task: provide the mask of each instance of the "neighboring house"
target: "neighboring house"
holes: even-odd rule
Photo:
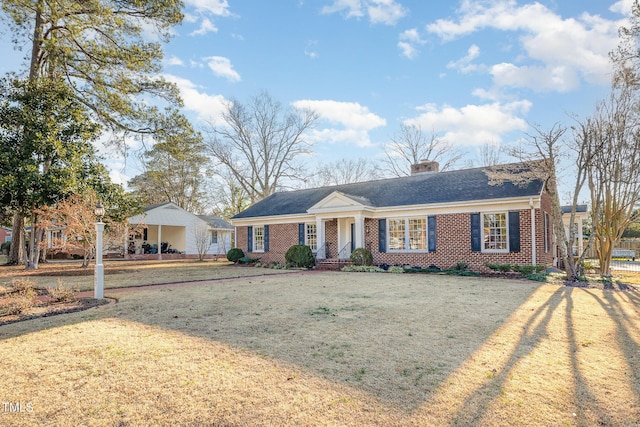
[[[129,218],[129,223],[133,226],[137,225],[141,226],[139,232],[129,234],[125,258],[151,258],[155,259],[180,258],[196,258],[198,254],[198,248],[199,242],[203,242],[208,248],[206,252],[208,258],[220,255],[226,255],[227,250],[231,248],[233,227],[221,219],[216,217],[195,215],[181,208],[173,203],[166,203],[146,207],[143,214]]]
[[[490,185],[486,171],[490,168],[478,168],[439,172],[437,162],[425,162],[412,166],[412,176],[303,190],[275,193],[234,216],[231,221],[235,227],[237,245],[249,255],[265,262],[283,262],[287,249],[293,244],[307,244],[312,248],[318,261],[347,259],[355,248],[365,247],[372,252],[375,264],[402,265],[449,268],[460,262],[468,263],[469,267],[476,270],[486,269],[485,263],[539,264],[550,265],[554,260],[552,224],[550,220],[551,203],[542,181],[537,180],[522,188],[506,181],[500,185]],[[525,169],[524,165],[513,165]]]
[[[12,235],[12,229],[8,227],[0,227],[0,243],[3,243],[11,241]]]
[[[588,212],[587,205],[577,205],[576,208],[574,227],[575,235],[575,241],[573,242],[572,249],[574,255],[577,256],[584,251],[584,241],[583,232],[582,232],[584,223],[588,220]],[[562,206],[562,217],[567,238],[569,239],[571,214],[572,206]]]

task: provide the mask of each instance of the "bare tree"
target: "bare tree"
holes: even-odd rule
[[[610,53],[610,57],[615,67],[614,69],[613,80],[614,85],[623,85],[637,88],[640,84],[640,51],[638,48],[638,40],[640,37],[640,4],[639,0],[633,0],[631,7],[630,25],[620,27],[619,32],[619,42],[616,48]]]
[[[213,214],[224,219],[228,219],[244,210],[250,206],[250,200],[248,195],[242,186],[240,186],[232,173],[224,168],[220,171],[216,172],[217,178],[210,185],[209,193],[212,195],[213,209]]]
[[[244,105],[237,101],[229,101],[222,115],[224,126],[211,125],[208,131],[209,136],[208,147],[215,161],[222,165],[232,174],[236,181],[249,196],[252,203],[262,199],[273,193],[288,180],[301,180],[304,174],[302,166],[297,163],[299,156],[310,152],[310,144],[305,135],[313,126],[319,115],[310,110],[292,110],[284,107],[266,92],[261,92]]]
[[[333,185],[338,185],[373,180],[383,177],[375,162],[362,158],[358,159],[343,159],[325,164],[319,166],[311,178],[306,181],[306,186],[310,188]]]
[[[438,161],[440,170],[448,170],[453,168],[456,163],[462,157],[463,153],[445,140],[439,134],[434,131],[429,134],[424,133],[419,125],[409,124],[405,123],[401,125],[399,132],[391,137],[391,142],[387,144],[384,148],[386,159],[384,160],[385,168],[391,175],[400,177],[409,175],[411,165],[416,164],[424,160]]]
[[[210,248],[212,243],[211,233],[207,224],[203,223],[198,223],[194,225],[193,232],[194,240],[198,254],[198,260],[203,261],[205,256]]]
[[[618,244],[626,228],[637,219],[638,213],[637,209],[640,202],[640,116],[638,112],[639,105],[637,94],[631,89],[631,85],[619,85],[613,91],[609,99],[600,103],[590,123],[589,134],[593,144],[597,144],[606,147],[594,160],[588,176],[592,207],[592,221],[595,234],[596,249],[600,265],[600,271],[603,276],[611,276],[610,264],[614,247]]]
[[[517,158],[522,162],[528,163],[530,167],[523,171],[521,166],[496,166],[488,172],[491,184],[499,184],[506,180],[511,180],[514,184],[524,186],[535,180],[540,180],[544,181],[545,190],[551,199],[553,228],[557,241],[558,249],[566,270],[568,281],[577,281],[582,274],[582,265],[588,244],[582,253],[578,255],[577,260],[573,255],[573,244],[579,232],[580,239],[582,231],[569,227],[568,234],[565,230],[562,208],[558,191],[558,180],[557,167],[562,158],[570,158],[574,160],[575,178],[572,191],[573,198],[570,219],[570,224],[574,223],[579,194],[585,184],[590,164],[593,162],[594,154],[599,148],[591,143],[588,123],[574,128],[574,144],[565,144],[563,138],[567,128],[556,123],[547,132],[534,125],[534,133],[528,135],[528,140],[526,144],[510,150],[510,155]],[[569,154],[568,148],[574,149],[575,154]]]
[[[502,148],[499,144],[485,143],[480,146],[477,150],[477,156],[480,166],[492,166],[497,165],[501,163],[501,158]]]

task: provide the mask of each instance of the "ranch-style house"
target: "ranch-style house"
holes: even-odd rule
[[[551,219],[551,202],[541,180],[535,180],[523,187],[506,180],[497,185],[489,180],[489,167],[438,172],[437,162],[424,162],[412,166],[411,176],[293,191],[277,192],[251,206],[230,220],[236,231],[236,245],[252,258],[260,258],[261,262],[285,262],[285,252],[294,244],[305,244],[311,247],[319,264],[347,260],[354,248],[366,248],[371,251],[375,264],[449,268],[462,261],[477,271],[486,270],[485,263],[499,263],[549,265],[554,263],[554,243]],[[508,164],[509,169],[524,171],[536,164]]]

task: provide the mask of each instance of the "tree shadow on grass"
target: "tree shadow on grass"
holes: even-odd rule
[[[574,419],[570,422],[580,426],[597,425],[615,425],[620,423],[620,419],[615,419],[611,414],[611,408],[599,398],[587,376],[584,367],[580,367],[578,357],[579,350],[588,344],[581,344],[576,336],[576,327],[574,319],[574,292],[585,292],[597,300],[616,325],[617,340],[632,370],[631,381],[635,394],[632,398],[640,404],[640,363],[633,363],[638,357],[640,349],[628,330],[638,331],[638,325],[633,324],[626,316],[618,298],[626,298],[637,301],[637,295],[624,292],[604,292],[605,300],[589,290],[580,290],[564,287],[559,289],[529,317],[522,327],[522,335],[510,354],[500,369],[494,371],[495,375],[471,392],[454,410],[449,421],[453,425],[468,425],[482,423],[492,403],[501,398],[507,384],[520,361],[524,359],[538,346],[550,338],[546,332],[551,325],[554,314],[564,302],[565,306],[564,313],[568,346],[569,365],[573,382]],[[640,419],[640,410],[636,415]]]

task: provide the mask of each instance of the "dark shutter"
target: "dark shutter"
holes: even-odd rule
[[[148,228],[145,227],[143,230],[143,240],[146,241],[148,240]]]
[[[298,244],[302,245],[305,244],[305,224],[303,223],[299,223],[298,229],[299,228],[298,232],[299,232]]]
[[[264,252],[268,252],[269,250],[269,227],[270,226],[266,225],[264,227]]]
[[[351,242],[350,246],[350,250],[353,251],[355,250],[355,225],[353,222],[350,226],[350,238]]]
[[[386,252],[386,219],[380,219],[378,222],[379,233],[378,234],[378,240],[379,246],[378,250],[381,254]]]
[[[252,252],[253,250],[253,228],[254,227],[251,226],[247,227],[247,237],[248,235],[247,250],[248,252]]]
[[[429,216],[427,220],[428,222],[427,227],[428,225],[428,251],[433,252],[437,251],[436,250],[436,216]]]
[[[508,213],[509,242],[509,252],[520,252],[520,228],[519,211],[512,211]]]
[[[481,231],[480,214],[470,214],[471,222],[471,250],[474,252],[481,252]]]

